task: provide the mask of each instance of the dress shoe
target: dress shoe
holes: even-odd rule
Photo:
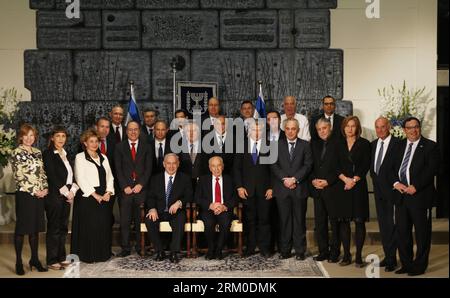
[[[417,276],[422,275],[426,272],[423,270],[419,270],[413,269],[408,272],[408,276]]]
[[[314,261],[323,261],[328,260],[328,255],[324,254],[320,254],[314,257],[313,258]]]
[[[130,251],[126,250],[122,250],[120,254],[119,253],[119,257],[126,257],[130,255],[131,253]]]
[[[409,272],[410,271],[405,268],[405,267],[401,267],[399,270],[395,271],[395,274],[405,274]]]
[[[243,255],[244,259],[246,257],[249,257],[256,254],[255,250],[246,250]]]
[[[211,260],[215,258],[215,256],[213,252],[208,251],[208,252],[205,257],[206,260]]]
[[[331,256],[328,260],[327,262],[330,263],[337,263],[339,261],[339,257],[337,256]]]
[[[269,252],[264,251],[260,253],[263,258],[267,259],[271,257],[271,253]]]
[[[301,260],[301,261],[305,260],[305,254],[303,253],[298,253],[300,254],[296,254],[296,260]]]
[[[362,259],[356,259],[355,262],[355,267],[358,268],[363,268],[368,264],[366,263],[363,261],[362,260]]]
[[[338,264],[341,266],[347,266],[351,264],[352,263],[351,258],[352,257],[344,257],[340,263]]]
[[[391,272],[395,270],[397,266],[393,264],[386,264],[385,269],[384,268],[385,272]]]
[[[25,274],[24,267],[23,269],[23,264],[21,263],[16,263],[15,267],[16,273],[17,275],[21,276]]]
[[[215,254],[215,258],[219,260],[223,260],[224,259],[224,255],[223,255],[222,251],[217,251]]]
[[[163,261],[165,258],[166,257],[164,251],[159,251],[161,252],[157,252],[155,257],[154,260],[157,261]]]
[[[177,253],[172,252],[170,255],[170,262],[175,263],[179,263],[180,260],[177,254]]]
[[[34,266],[36,268],[38,272],[47,272],[48,270],[48,269],[43,267],[39,260],[30,260],[29,262],[30,270],[31,272]]]
[[[291,254],[289,253],[282,253],[279,255],[279,259],[286,259],[291,258]]]

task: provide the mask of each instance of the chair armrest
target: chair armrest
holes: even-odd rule
[[[242,214],[243,206],[242,202],[239,202],[238,205],[237,210],[237,214],[239,222],[240,224],[242,221]]]
[[[141,223],[145,223],[145,204],[143,203],[141,203],[139,207],[140,207],[140,213],[141,219]]]
[[[191,220],[191,203],[189,202],[185,204],[187,205],[185,207],[186,211],[186,219],[187,223],[190,223],[191,222],[190,218]]]
[[[198,207],[196,203],[194,201],[192,204],[191,202],[192,216],[192,223],[196,223],[197,221],[198,211]]]

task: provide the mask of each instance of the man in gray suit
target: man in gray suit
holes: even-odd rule
[[[296,137],[299,131],[299,122],[294,118],[284,120],[283,125],[285,128],[286,139],[280,139],[278,143],[278,157],[277,162],[272,165],[271,169],[275,178],[273,184],[273,196],[275,197],[279,212],[280,224],[280,259],[286,259],[291,257],[291,240],[293,243],[297,260],[304,260],[306,249],[306,226],[305,222],[308,191],[307,183],[309,174],[312,168],[313,160],[309,143]]]

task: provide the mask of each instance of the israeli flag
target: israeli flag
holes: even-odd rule
[[[130,96],[128,106],[128,111],[127,115],[126,122],[127,123],[132,120],[136,121],[140,123],[141,123],[139,111],[136,100],[134,92],[134,86],[132,83],[130,86]]]
[[[260,90],[259,89],[259,94],[256,101],[256,106],[253,117],[256,119],[260,118],[264,118],[266,117],[266,113],[265,102],[263,96],[262,90],[262,86],[263,85],[259,84]]]

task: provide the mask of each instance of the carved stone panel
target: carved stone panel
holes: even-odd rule
[[[156,50],[152,52],[152,100],[173,100],[173,73],[170,64],[174,57],[179,56],[184,59],[185,65],[183,69],[176,72],[176,81],[188,81],[190,78],[190,52],[186,50]]]
[[[220,12],[220,43],[222,48],[273,48],[277,46],[278,42],[278,15],[276,10],[266,10],[250,11],[246,10],[244,11],[226,10]]]
[[[308,0],[308,8],[322,8],[335,9],[337,6],[337,0]]]
[[[30,0],[29,5],[31,10],[32,9],[50,9],[54,8],[55,4],[55,0]]]
[[[83,101],[97,100],[100,101],[113,101],[128,100],[127,92],[129,91],[129,81],[134,80],[136,100],[144,101],[150,99],[151,85],[151,81],[150,77],[151,69],[150,53],[146,51],[77,51],[74,57],[74,72],[76,77],[75,84],[75,99]]]
[[[195,81],[210,82],[217,82],[219,86],[219,99],[223,101],[241,101],[245,99],[253,99],[255,94],[255,55],[253,50],[221,50],[219,51],[193,51],[191,57],[191,80]]]
[[[80,0],[80,9],[127,9],[134,8],[135,2],[135,0]],[[66,9],[67,6],[70,5],[65,2],[65,0],[55,0],[56,2],[56,8],[59,9]]]
[[[137,49],[141,47],[141,20],[139,11],[119,11],[107,10],[103,12],[103,47],[106,49]]]
[[[20,112],[17,117],[17,127],[24,123],[30,123],[36,126],[39,132],[38,147],[42,150],[46,150],[48,143],[48,138],[54,126],[62,126],[67,130],[69,137],[67,141],[66,149],[69,154],[76,154],[79,146],[79,138],[81,134],[83,121],[82,116],[82,110],[81,103],[77,103],[73,102],[69,103],[54,102],[50,103],[36,102],[19,102]]]
[[[80,14],[80,18],[73,18],[71,19],[67,18],[65,12],[61,10],[51,11],[53,10],[38,10],[37,13],[37,26],[40,27],[96,27],[101,27],[101,15],[99,11],[82,11]]]
[[[214,9],[247,9],[264,8],[264,0],[201,0],[200,2],[201,8]]]
[[[194,8],[199,8],[199,0],[136,0],[136,8],[139,9],[173,9]]]
[[[101,29],[93,28],[38,28],[37,33],[37,47],[40,49],[101,49]]]
[[[267,0],[267,6],[268,8],[287,9],[306,8],[307,8],[307,1],[309,0]]]
[[[257,52],[257,80],[263,81],[263,88],[264,96],[272,100],[280,100],[287,95],[293,95],[300,99],[320,99],[326,95],[330,95],[338,99],[342,99],[343,95],[343,55],[341,50],[262,50]]]
[[[143,48],[184,48],[188,49],[209,48],[218,48],[218,34],[219,30],[218,19],[218,13],[215,11],[192,11],[168,10],[166,11],[143,11],[142,16],[143,29],[142,38]]]
[[[279,41],[279,48],[293,48],[295,41],[295,37],[294,11],[292,10],[279,10],[278,15],[278,19]]]
[[[25,76],[25,87],[31,91],[31,99],[34,101],[71,101],[73,98],[72,56],[70,51],[60,51],[28,50],[24,52]]]
[[[295,25],[297,33],[295,41],[295,46],[298,48],[328,48],[330,45],[330,14],[329,10],[321,9],[304,9],[295,11]]]

